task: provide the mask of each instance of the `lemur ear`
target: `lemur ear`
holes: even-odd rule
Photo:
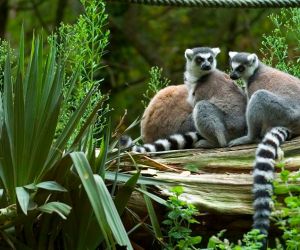
[[[256,60],[257,58],[257,55],[254,53],[249,55],[248,54],[247,59],[248,61],[251,66]]]
[[[215,56],[216,56],[222,51],[217,47],[215,48],[210,49],[212,50]]]
[[[229,53],[229,57],[232,58],[237,54],[239,53],[237,52],[230,51]]]
[[[191,60],[194,53],[193,50],[189,49],[186,49],[185,52],[185,57],[187,60]]]

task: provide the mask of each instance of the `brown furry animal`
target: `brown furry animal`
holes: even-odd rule
[[[132,151],[137,152],[157,152],[178,149],[183,149],[199,147],[205,148],[220,147],[225,147],[230,140],[244,134],[245,130],[245,118],[246,98],[244,94],[226,74],[216,69],[216,57],[220,50],[219,48],[199,47],[201,48],[188,49],[185,51],[186,65],[186,70],[184,74],[184,80],[187,91],[184,89],[184,94],[176,95],[181,92],[167,90],[161,98],[159,94],[153,99],[154,103],[150,103],[151,111],[146,110],[146,115],[142,125],[142,134],[146,144],[141,146],[135,145],[132,146]],[[194,108],[190,116],[191,108],[186,111],[176,108],[188,105],[188,103]],[[146,131],[150,132],[152,137],[149,139],[145,137],[144,125],[147,126]],[[124,140],[124,145],[131,145],[132,140]],[[151,114],[155,111],[155,117]],[[189,128],[193,125],[193,131]],[[169,95],[170,92],[175,94]],[[167,129],[166,134],[164,130]]]
[[[186,85],[178,85],[176,86],[169,86],[161,90],[153,97],[148,106],[144,112],[141,122],[141,135],[144,143],[151,143],[160,138],[165,138],[170,135],[176,133],[184,133],[190,131],[196,131],[192,119],[192,106],[187,102],[188,92]]]

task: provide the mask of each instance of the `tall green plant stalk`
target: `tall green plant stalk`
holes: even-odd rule
[[[156,66],[155,67],[151,67],[150,72],[149,70],[150,78],[148,83],[148,87],[146,91],[143,95],[142,105],[146,108],[148,104],[151,99],[158,91],[167,86],[170,84],[170,80],[165,77],[162,76],[162,73],[163,69]]]
[[[51,37],[50,41],[56,38],[61,60],[65,61],[67,66],[67,72],[79,71],[79,80],[73,88],[67,84],[64,87],[64,94],[68,97],[69,101],[65,103],[64,109],[60,117],[60,125],[58,128],[59,132],[64,125],[66,121],[74,109],[76,109],[92,86],[97,86],[97,90],[93,94],[91,102],[86,111],[90,111],[98,100],[103,98],[100,88],[102,80],[100,76],[100,71],[103,65],[101,60],[109,41],[109,31],[105,27],[107,20],[107,15],[105,12],[105,5],[102,1],[86,0],[81,0],[81,1],[86,12],[80,15],[76,23],[72,25],[68,25],[62,24],[59,28],[58,33]],[[99,134],[103,129],[106,122],[105,115],[108,111],[110,107],[106,106],[100,113],[102,114],[97,118],[97,122],[94,131]],[[87,113],[85,113],[80,122],[81,125],[87,117]]]

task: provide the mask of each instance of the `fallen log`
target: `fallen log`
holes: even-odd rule
[[[188,200],[198,207],[200,214],[196,217],[200,223],[193,226],[193,233],[203,237],[203,247],[211,235],[216,235],[221,230],[226,229],[225,237],[233,241],[241,238],[243,234],[247,232],[251,229],[252,221],[252,171],[255,152],[257,145],[247,145],[239,147],[211,149],[199,149],[175,151],[147,154],[140,154],[126,153],[122,155],[120,166],[121,172],[130,173],[135,172],[140,169],[143,176],[150,176],[152,180],[156,180],[155,187],[151,191],[167,199],[170,186],[184,186],[184,193],[181,198]],[[136,227],[138,223],[143,226],[139,228],[131,235],[132,239],[146,249],[153,249],[153,239],[143,222],[150,223],[148,214],[143,195],[138,192],[134,192],[128,204],[128,209],[137,214],[140,219],[134,220],[132,214],[127,211],[123,216],[126,227],[129,230]],[[299,171],[300,167],[300,136],[291,141],[287,142],[282,146],[285,156],[281,163],[277,162],[277,165],[284,163],[286,169],[293,171]],[[166,215],[166,208],[162,205],[154,202],[154,208],[159,221],[163,221]],[[270,239],[274,239],[282,234],[277,228],[272,226],[270,230]],[[112,161],[110,167],[116,166],[117,162]],[[146,243],[145,239],[151,239]],[[275,169],[279,172],[280,168]]]
[[[162,185],[158,186],[162,195],[168,196],[168,192],[165,192],[170,186],[179,185],[184,187],[184,193],[181,197],[188,200],[194,204],[202,211],[207,211],[218,214],[245,215],[252,214],[252,176],[251,172],[253,166],[254,156],[257,145],[247,145],[231,148],[205,149],[199,149],[172,151],[150,154],[152,155],[136,154],[132,155],[134,165],[130,157],[126,156],[122,158],[122,166],[129,171],[133,166],[144,169],[142,173],[153,177],[158,180],[168,181],[168,185]],[[282,148],[285,154],[285,158],[280,162],[285,164],[285,169],[292,171],[296,171],[300,169],[300,136],[284,144]],[[277,172],[281,170],[278,167]]]

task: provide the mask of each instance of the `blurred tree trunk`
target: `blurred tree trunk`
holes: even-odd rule
[[[110,22],[112,26],[118,30],[131,45],[143,58],[151,67],[157,65],[163,68],[164,63],[160,55],[153,48],[157,48],[157,44],[153,44],[153,42],[146,38],[144,34],[141,32],[143,28],[140,23],[139,10],[139,6],[130,5],[127,11],[124,16],[122,24],[116,20],[115,20],[113,16],[110,16]]]
[[[68,4],[68,0],[64,0],[62,1],[58,1],[57,6],[56,12],[55,27],[58,27],[62,21],[63,19],[65,10]]]
[[[0,0],[0,38],[3,39],[4,39],[6,30],[6,26],[8,17],[8,0]]]

